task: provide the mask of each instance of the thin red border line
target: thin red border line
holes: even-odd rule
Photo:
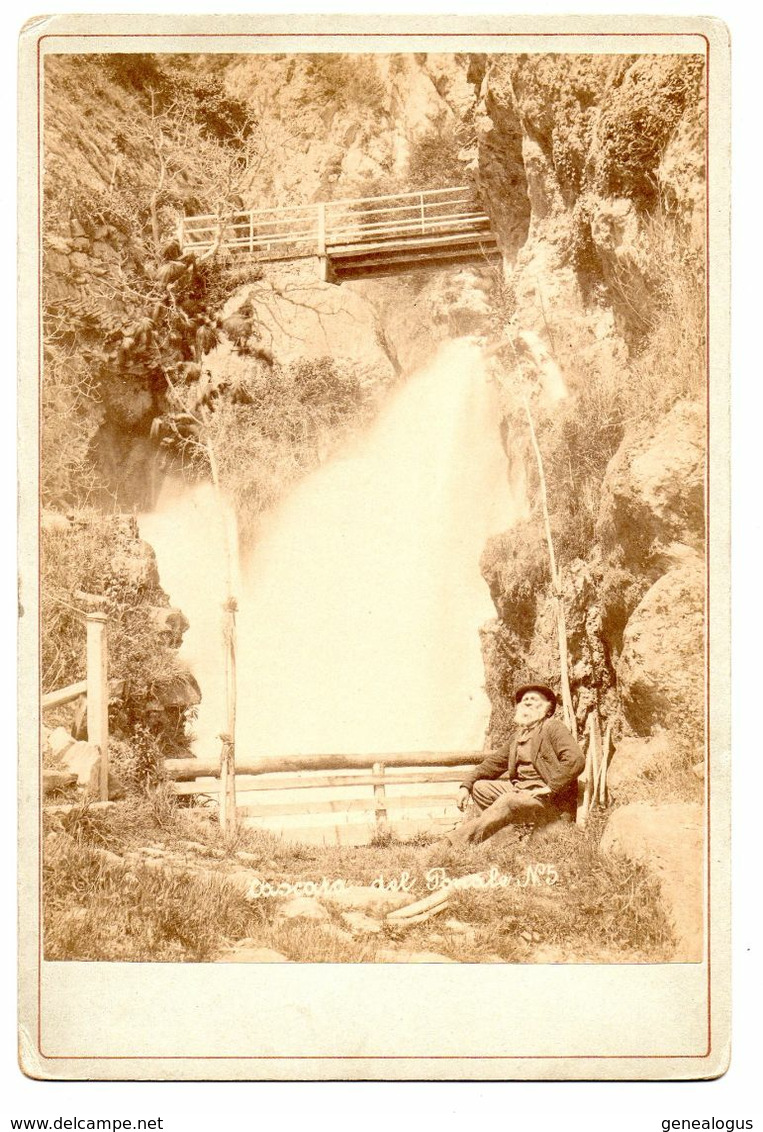
[[[170,33],[121,33],[115,32],[93,33],[49,33],[40,37],[39,44],[45,39],[104,39],[108,38],[125,39],[213,39],[230,38],[241,39],[254,38],[258,39],[275,38],[279,39],[360,38],[394,39],[407,38],[501,38],[668,38],[673,39],[685,37],[704,39],[708,46],[709,57],[709,40],[703,33],[697,32],[572,32],[568,33],[554,32],[495,32],[473,33],[447,32],[431,33],[424,30],[415,32],[386,33],[354,32],[317,32],[295,33],[291,32],[189,33],[174,34]]]
[[[40,45],[38,41],[37,58],[37,184],[38,188],[37,217],[38,323],[37,345],[38,353],[37,395],[38,399],[37,423],[38,427],[38,496],[37,503],[38,549],[41,543],[41,521],[42,503],[41,494],[42,442],[42,389],[44,377],[43,356],[43,248],[42,235],[43,175],[44,155],[42,129],[42,89]],[[37,790],[38,808],[38,979],[37,989],[38,1011],[37,1025],[38,1049],[42,1055],[41,1029],[42,1025],[42,995],[41,991],[44,938],[43,873],[43,847],[42,843],[43,823],[42,743],[41,732],[38,726]],[[42,721],[42,571],[38,552],[37,608],[38,612],[37,636],[38,662],[37,682],[38,700],[37,720]]]
[[[706,404],[706,479],[705,502],[706,530],[705,549],[706,571],[705,663],[706,671],[705,738],[706,815],[707,867],[706,892],[707,921],[705,942],[707,961],[707,1055],[709,1056],[712,1044],[711,919],[712,914],[711,897],[711,763],[710,734],[710,694],[711,680],[710,657],[710,609],[711,597],[710,558],[711,533],[710,484],[710,443],[711,423],[710,374],[710,202],[711,198],[710,177],[710,41],[706,36],[705,119],[706,216],[705,223],[706,253],[705,258],[706,280],[706,300],[705,323],[706,341],[705,364]]]
[[[340,37],[399,38],[425,35],[429,38],[527,38],[573,38],[622,37],[667,38],[691,37],[705,40],[706,96],[705,118],[706,206],[706,416],[707,430],[706,453],[706,631],[710,621],[710,506],[710,239],[709,131],[710,127],[710,40],[703,32],[545,33],[437,33],[433,35],[423,32],[387,33],[269,33],[185,33],[174,36],[168,33],[149,33],[142,36],[137,33],[68,33],[41,36],[37,45],[38,225],[38,311],[42,328],[42,272],[41,268],[42,178],[41,48],[43,39],[94,38],[295,38]],[[107,1055],[45,1055],[42,1050],[41,966],[43,945],[42,859],[41,751],[38,746],[38,1005],[37,1034],[39,1055],[47,1060],[313,1060],[617,1060],[707,1059],[712,1051],[711,970],[711,920],[710,875],[711,866],[709,701],[710,697],[710,652],[708,639],[706,645],[706,705],[705,740],[707,775],[706,824],[707,842],[707,879],[706,892],[707,924],[705,943],[707,962],[707,1048],[703,1054],[651,1055],[383,1055],[358,1056],[350,1055],[133,1055],[111,1057]],[[41,340],[38,332],[38,392],[44,379]],[[38,395],[38,468],[41,463],[41,395]],[[41,572],[38,572],[38,649],[41,631]],[[38,543],[41,517],[41,494],[38,489]],[[38,694],[41,698],[41,675],[38,671]]]

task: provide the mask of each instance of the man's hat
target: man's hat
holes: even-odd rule
[[[552,706],[552,710],[556,711],[557,701],[557,697],[553,690],[548,686],[542,683],[531,683],[519,686],[515,691],[515,702],[519,703],[525,693],[531,691],[535,691],[540,693],[549,700]]]

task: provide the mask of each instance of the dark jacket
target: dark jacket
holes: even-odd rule
[[[543,721],[533,735],[530,747],[530,757],[538,773],[551,791],[550,799],[557,804],[570,805],[576,793],[576,783],[585,766],[585,759],[577,742],[565,726],[557,719],[551,718]],[[465,775],[462,784],[471,790],[475,782],[481,779],[493,780],[500,778],[514,779],[516,775],[517,753],[517,739],[515,733],[506,744],[487,755],[483,761]]]

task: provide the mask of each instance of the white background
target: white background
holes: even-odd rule
[[[14,362],[15,106],[17,36],[23,21],[40,14],[40,9],[12,4],[0,14],[2,156],[2,324],[3,442],[0,446],[3,549],[0,638],[3,642],[3,723],[5,772],[0,870],[3,881],[3,931],[0,940],[0,1096],[0,1132],[10,1128],[9,1117],[163,1117],[166,1132],[229,1128],[258,1129],[271,1123],[335,1130],[362,1125],[364,1132],[396,1132],[424,1126],[444,1131],[487,1123],[507,1128],[599,1132],[660,1129],[665,1118],[751,1119],[763,1131],[759,1013],[759,957],[756,952],[761,884],[757,866],[761,847],[753,832],[761,820],[759,703],[761,699],[760,602],[755,587],[761,572],[761,421],[763,413],[760,326],[763,319],[763,291],[760,285],[761,240],[761,87],[763,71],[757,14],[734,2],[712,11],[686,3],[575,4],[574,12],[719,16],[729,24],[732,34],[734,127],[733,154],[734,325],[733,330],[734,706],[734,826],[733,1049],[731,1070],[719,1081],[682,1083],[313,1084],[225,1083],[40,1083],[23,1078],[16,1061],[15,933],[12,929],[17,897],[15,866],[14,716],[15,552],[15,366]],[[565,4],[452,3],[438,7],[420,2],[379,4],[375,11],[511,14],[571,12]],[[164,3],[160,12],[241,12],[244,6],[217,2],[208,6]],[[79,12],[146,12],[148,5],[125,3],[79,4]],[[49,2],[43,12],[71,12],[68,6]],[[364,11],[360,4],[343,0],[341,12]],[[283,6],[263,2],[257,11],[283,11]],[[325,11],[303,0],[298,11]]]

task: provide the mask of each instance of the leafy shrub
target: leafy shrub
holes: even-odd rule
[[[459,153],[469,141],[472,131],[468,122],[461,122],[453,116],[443,113],[432,128],[412,141],[409,149],[406,188],[410,190],[437,188],[462,185],[466,177],[464,162],[459,159]]]
[[[698,101],[705,63],[701,56],[666,56],[657,63],[651,57],[630,67],[622,83],[612,90],[603,108],[597,129],[597,137],[601,150],[595,175],[595,188],[604,195],[629,197],[646,209],[657,200],[657,166],[666,145],[688,103]]]
[[[226,96],[219,76],[198,74],[178,57],[159,66],[153,56],[100,56],[47,59],[45,73],[47,93],[43,275],[44,279],[43,490],[47,505],[78,504],[89,499],[94,441],[100,425],[147,439],[153,418],[161,413],[176,368],[194,360],[209,323],[228,295],[224,269],[213,260],[183,258],[174,236],[192,184],[196,189],[195,211],[227,211],[232,194],[240,192],[261,145],[254,118],[243,104]],[[117,495],[125,485],[119,473],[104,460],[99,472],[107,490]],[[146,506],[147,499],[119,497],[121,504]],[[87,119],[97,112],[98,128]]]
[[[90,450],[92,439],[102,420],[102,411],[92,369],[82,357],[52,344],[45,352],[45,366],[41,392],[41,424],[40,495],[43,506],[85,506],[96,488],[96,478]]]
[[[49,528],[44,525],[41,537],[42,690],[52,690],[83,679],[86,671],[86,638],[82,599],[77,593],[104,595],[108,624],[109,670],[111,679],[124,682],[122,693],[109,705],[110,727],[116,736],[131,741],[131,758],[136,763],[135,776],[145,779],[148,765],[156,765],[160,755],[185,746],[183,710],[163,707],[162,694],[173,691],[178,680],[188,680],[188,673],[158,628],[152,610],[167,604],[167,598],[159,586],[151,549],[139,541],[134,519],[105,516],[93,511],[75,514],[68,524]]]
[[[310,80],[309,96],[311,101],[332,103],[338,110],[350,107],[360,107],[375,113],[383,112],[388,92],[384,81],[378,69],[376,59],[373,55],[322,54],[307,56],[307,74]]]

